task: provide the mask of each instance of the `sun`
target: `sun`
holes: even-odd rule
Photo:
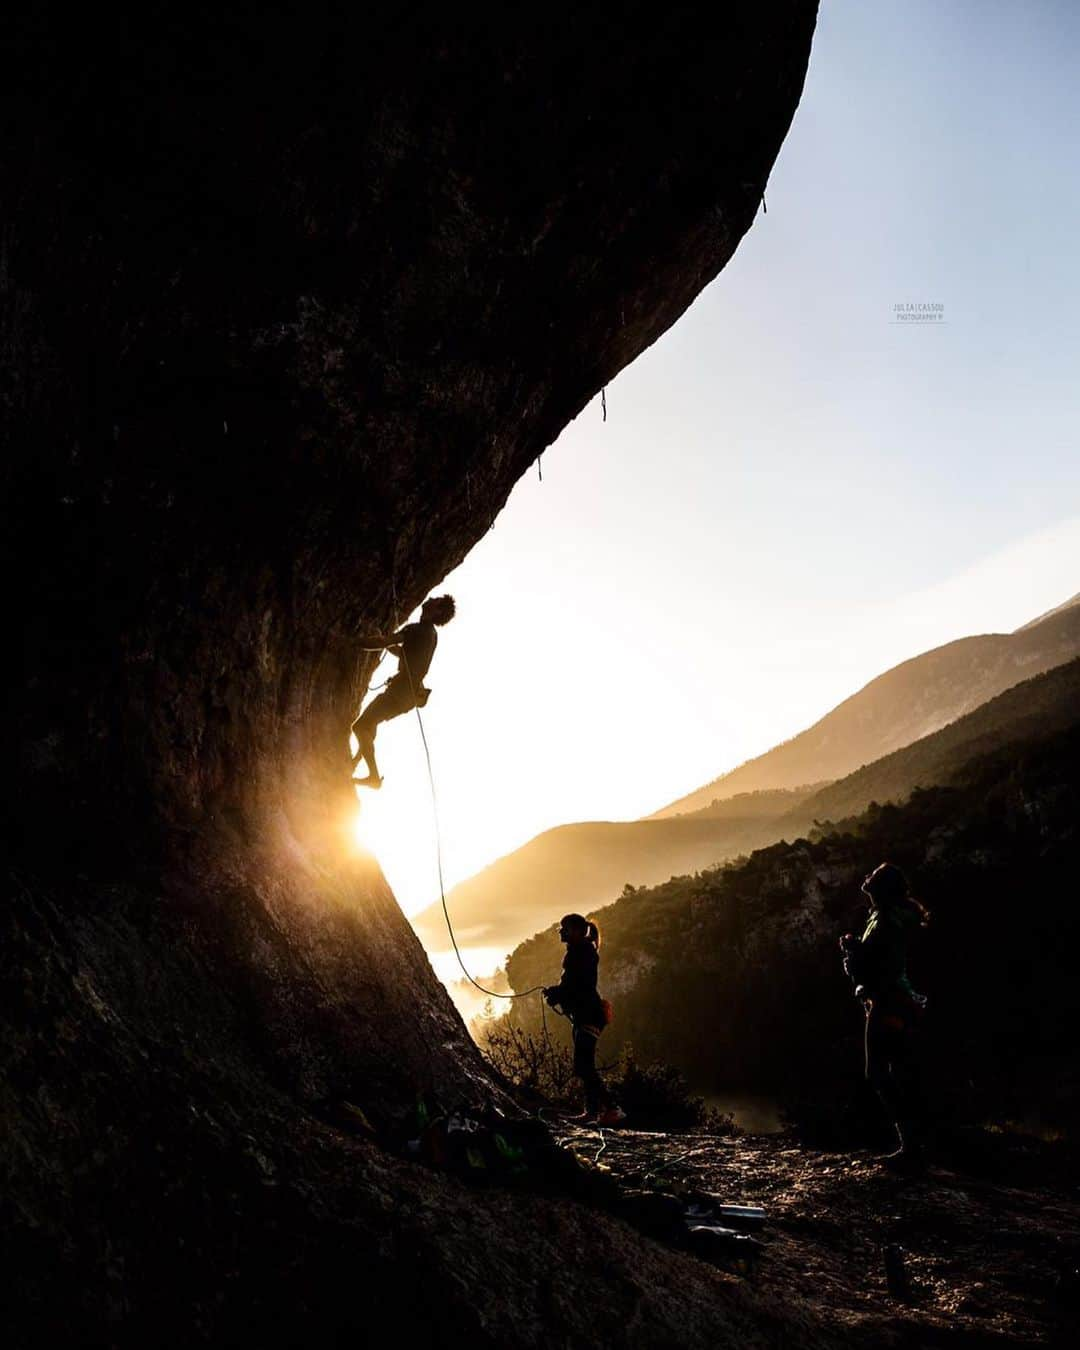
[[[353,842],[356,847],[365,852],[374,852],[372,844],[369,840],[369,824],[365,820],[361,805],[358,800],[352,819],[351,833]]]
[[[397,774],[392,784],[377,791],[356,788],[357,804],[349,826],[352,846],[374,857],[406,914],[415,912],[438,898],[439,888],[431,805],[422,782],[410,782],[405,775]]]
[[[353,840],[359,848],[379,857],[382,852],[396,853],[395,838],[399,828],[392,801],[382,797],[376,792],[355,788],[357,802],[352,826]]]

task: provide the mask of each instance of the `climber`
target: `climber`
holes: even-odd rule
[[[388,682],[386,688],[374,698],[350,728],[358,741],[358,749],[352,761],[354,769],[362,757],[369,770],[367,777],[353,780],[357,785],[377,789],[383,784],[375,758],[374,742],[379,724],[426,704],[430,692],[423,684],[437,645],[437,628],[446,624],[454,617],[456,606],[450,595],[429,598],[424,602],[419,621],[406,626],[391,636],[370,636],[359,639],[362,650],[373,651],[387,649],[398,658],[398,669]]]
[[[617,1125],[626,1118],[607,1089],[596,1067],[595,1058],[598,1039],[610,1019],[610,1004],[600,998],[597,989],[600,937],[597,925],[578,914],[568,914],[560,921],[559,938],[566,946],[561,982],[542,991],[549,1006],[560,1007],[571,1020],[574,1052],[573,1064],[574,1074],[584,1081],[585,1111],[572,1118],[580,1123],[595,1123],[602,1126]]]
[[[870,913],[861,939],[848,932],[840,940],[844,969],[855,984],[854,993],[865,1009],[865,1077],[881,1101],[895,1129],[900,1147],[880,1160],[891,1171],[917,1171],[923,1166],[923,1111],[918,1085],[917,1035],[927,1000],[915,992],[907,978],[906,955],[911,936],[930,921],[928,911],[910,895],[907,880],[902,871],[892,863],[882,863],[864,879],[861,889],[870,901]]]

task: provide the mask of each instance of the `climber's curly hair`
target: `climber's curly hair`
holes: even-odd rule
[[[456,614],[456,605],[452,596],[447,594],[436,597],[432,597],[425,601],[422,610],[422,616],[438,626],[446,625]]]

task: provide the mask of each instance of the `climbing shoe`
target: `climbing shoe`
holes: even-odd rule
[[[616,1126],[624,1122],[627,1117],[625,1111],[616,1105],[612,1105],[601,1112],[595,1119],[598,1125],[604,1127],[609,1127]]]
[[[352,781],[356,786],[369,788],[373,790],[378,790],[383,784],[383,778],[377,775],[370,774],[362,779],[353,778]]]

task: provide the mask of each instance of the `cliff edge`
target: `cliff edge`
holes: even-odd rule
[[[377,869],[349,851],[347,729],[371,673],[354,636],[401,621],[491,526],[517,478],[605,383],[672,324],[729,259],[752,221],[802,89],[817,6],[799,0],[723,8],[587,5],[535,14],[507,10],[482,25],[440,5],[226,9],[209,17],[169,3],[127,16],[38,5],[9,23],[0,267],[5,570],[20,643],[8,658],[7,901],[3,909],[3,1144],[7,1325],[17,1345],[59,1334],[68,1344],[272,1342],[398,1334],[425,1344],[579,1344],[610,1323],[609,1344],[703,1343],[751,1316],[708,1270],[667,1269],[674,1256],[611,1234],[591,1264],[601,1220],[555,1202],[482,1200],[327,1123],[326,1103],[353,1101],[380,1132],[426,1089],[466,1102],[499,1095]]]

